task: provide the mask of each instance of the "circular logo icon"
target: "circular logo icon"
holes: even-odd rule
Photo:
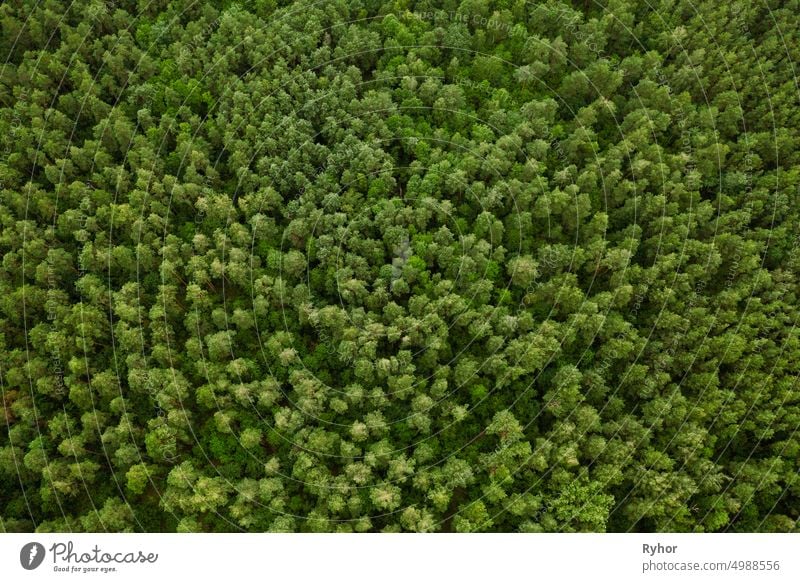
[[[33,570],[40,566],[45,557],[45,549],[43,545],[37,542],[30,542],[23,546],[20,552],[20,562],[23,568],[27,570]]]

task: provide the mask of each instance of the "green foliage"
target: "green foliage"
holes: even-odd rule
[[[797,531],[800,507],[800,366],[800,107],[794,73],[800,52],[800,8],[796,1],[765,4],[622,0],[607,3],[525,2],[329,2],[257,0],[214,3],[18,1],[0,4],[0,402],[0,528],[11,531]]]

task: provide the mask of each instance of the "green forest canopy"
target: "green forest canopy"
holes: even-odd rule
[[[8,0],[0,6],[0,390],[0,531],[797,531],[800,514],[800,332],[800,109],[796,63],[800,60],[800,3],[789,1],[606,0],[581,2],[360,0],[207,2],[186,0]]]

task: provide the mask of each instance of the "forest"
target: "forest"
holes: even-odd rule
[[[0,532],[800,532],[800,81],[800,0],[4,0],[0,13]]]

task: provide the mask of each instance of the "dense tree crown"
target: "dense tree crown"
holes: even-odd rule
[[[263,0],[221,1],[163,0],[7,0],[0,5],[0,386],[0,531],[797,531],[800,514],[800,300],[800,108],[797,76],[800,53],[800,4],[796,1],[564,0]]]

